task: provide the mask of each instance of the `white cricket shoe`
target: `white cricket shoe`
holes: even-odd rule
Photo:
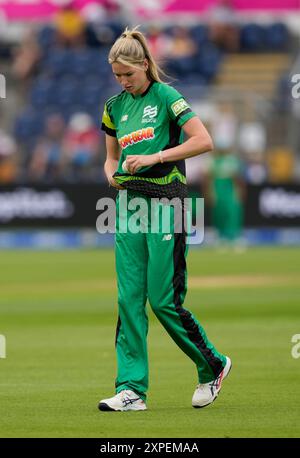
[[[136,393],[131,390],[122,390],[113,397],[106,399],[101,400],[98,406],[99,410],[104,411],[127,411],[132,410],[136,411],[141,410],[146,410],[147,408],[145,403]]]
[[[198,384],[193,396],[192,401],[192,406],[196,408],[201,408],[207,406],[213,402],[217,398],[220,391],[223,379],[225,379],[229,373],[232,366],[230,358],[226,356],[226,364],[224,368],[217,378],[210,382],[203,384]]]

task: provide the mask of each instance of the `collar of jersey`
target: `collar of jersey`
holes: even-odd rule
[[[135,99],[136,99],[144,97],[149,91],[150,89],[153,85],[155,81],[153,80],[152,80],[146,90],[141,94],[136,95],[130,94],[134,100]]]

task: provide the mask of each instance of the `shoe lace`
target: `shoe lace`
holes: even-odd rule
[[[203,390],[209,386],[212,391],[214,388],[218,388],[220,381],[220,380],[222,376],[222,371],[217,378],[212,381],[205,384],[198,384],[196,389]]]
[[[116,395],[124,405],[131,404],[132,404],[136,401],[140,400],[139,396],[137,394],[136,396],[138,397],[132,398],[132,396],[133,392],[130,390],[125,390],[127,389],[123,390],[122,390]]]

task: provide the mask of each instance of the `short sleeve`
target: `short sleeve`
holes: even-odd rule
[[[116,137],[116,128],[113,122],[111,114],[110,114],[106,104],[105,104],[102,118],[102,122],[101,129],[105,131],[105,133],[106,133],[111,136]]]
[[[182,95],[175,89],[169,86],[166,87],[167,108],[170,118],[176,122],[180,128],[190,119],[196,115],[192,110],[190,106]]]

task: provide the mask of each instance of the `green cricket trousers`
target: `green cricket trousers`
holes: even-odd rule
[[[116,393],[126,389],[132,389],[145,401],[148,387],[148,361],[147,346],[148,318],[146,308],[147,298],[155,315],[175,342],[194,362],[197,368],[199,383],[206,383],[215,379],[226,364],[225,356],[219,353],[208,339],[204,330],[193,314],[183,307],[187,286],[186,256],[188,251],[187,234],[182,222],[183,231],[175,230],[174,207],[169,205],[169,216],[165,214],[166,205],[156,199],[151,199],[133,191],[123,190],[118,193],[116,204],[116,223],[115,246],[118,295],[118,318],[115,341],[117,357],[117,376],[115,382]],[[137,197],[142,198],[148,209],[135,207]],[[170,227],[163,225],[167,218],[170,223]],[[184,208],[180,217],[184,218]]]

